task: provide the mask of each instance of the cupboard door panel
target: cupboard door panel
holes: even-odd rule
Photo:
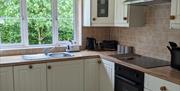
[[[0,91],[14,91],[13,84],[14,83],[13,80],[13,71],[12,67],[2,67],[4,68],[0,68]]]
[[[84,88],[83,81],[83,76],[84,78],[83,69],[83,61],[79,60],[76,60],[72,61],[59,62],[53,63],[48,63],[47,80],[48,78],[48,91],[83,91],[83,86]]]
[[[171,0],[171,14],[170,19],[171,17],[170,25],[171,29],[180,29],[180,0]]]
[[[91,18],[92,26],[113,26],[114,22],[114,0],[91,0],[91,11],[92,15],[91,13]]]
[[[175,84],[170,82],[156,77],[146,74],[145,75],[145,86],[144,87],[153,91],[162,91],[159,89],[163,88],[168,89],[165,91],[180,91],[180,85]]]
[[[102,62],[100,66],[100,91],[114,91],[114,63],[106,60],[102,60]]]
[[[46,64],[36,64],[34,65],[15,66],[14,69],[14,73],[15,87],[15,91],[47,91],[46,86]]]
[[[99,91],[99,66],[100,66],[98,62],[100,59],[86,59],[84,63],[85,81],[84,80],[85,84],[85,91]]]

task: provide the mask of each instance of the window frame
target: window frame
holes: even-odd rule
[[[52,30],[51,28],[52,36],[52,44],[41,44],[33,45],[29,45],[28,28],[28,20],[26,0],[19,0],[20,10],[20,17],[19,15],[20,21],[20,29],[21,41],[20,43],[6,44],[0,43],[0,49],[11,48],[25,48],[42,47],[50,47],[58,45],[62,46],[62,47],[67,45],[68,43],[69,45],[69,41],[59,41],[58,23],[59,23],[58,18],[58,0],[50,0],[51,4],[51,14],[52,24],[51,22]],[[82,15],[81,10],[82,8],[82,0],[73,0],[74,4],[74,21],[75,23],[73,25],[74,32],[73,41],[76,41],[77,45],[81,45],[82,43],[81,39],[82,35],[80,35],[82,32],[82,19],[80,18]],[[81,9],[79,9],[80,7]],[[79,13],[76,13],[77,12]]]

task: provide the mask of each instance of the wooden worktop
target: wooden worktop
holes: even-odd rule
[[[35,64],[44,63],[54,62],[65,61],[79,60],[83,59],[96,58],[100,58],[100,57],[107,60],[123,65],[133,69],[138,70],[143,72],[157,77],[180,85],[180,71],[177,70],[172,68],[169,66],[160,67],[148,69],[140,67],[141,66],[134,65],[109,56],[110,55],[116,54],[116,52],[112,51],[104,51],[100,52],[92,51],[80,51],[82,52],[73,53],[74,56],[73,57],[57,59],[53,58],[49,59],[37,60],[24,60],[21,55],[19,56],[12,56],[0,57],[0,67],[16,66],[23,65]]]

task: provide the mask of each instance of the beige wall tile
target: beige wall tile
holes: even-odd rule
[[[155,57],[153,58],[163,59],[169,61],[170,61],[170,54],[167,48],[165,47],[167,46],[169,41],[173,41],[178,43],[179,45],[180,43],[180,30],[170,30],[169,27],[170,6],[169,2],[168,4],[155,5],[146,7],[146,24],[144,27],[132,28],[112,28],[110,29],[114,32],[110,32],[110,39],[114,39],[119,41],[121,44],[125,45],[134,46],[136,51],[136,53],[146,56]]]

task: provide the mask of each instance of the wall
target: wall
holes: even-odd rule
[[[169,29],[170,21],[169,23],[170,9],[170,3],[166,4],[165,4],[149,6],[146,9],[146,24],[144,27],[130,28],[112,28],[110,32],[110,39],[114,39],[119,41],[121,44],[135,47],[136,53],[146,56],[162,59],[169,61],[170,59],[170,54],[167,48],[165,47],[168,45],[168,41],[172,41],[176,42],[180,44],[180,30],[171,30]]]
[[[85,49],[86,43],[86,37],[93,37],[97,39],[97,41],[101,41],[105,39],[109,39],[109,35],[110,37],[109,32],[110,28],[100,28],[86,27],[87,28],[82,28],[82,49]],[[41,53],[43,52],[43,48],[34,48],[32,49],[20,49],[8,50],[0,51],[0,56],[6,56],[15,55],[26,54]],[[51,51],[55,52],[65,51],[65,48],[57,48]]]

